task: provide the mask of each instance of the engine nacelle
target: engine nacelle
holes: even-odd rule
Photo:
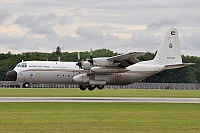
[[[95,66],[108,66],[113,65],[113,62],[108,60],[109,59],[105,57],[103,58],[95,58],[93,59],[94,65]]]
[[[73,77],[73,82],[80,85],[124,85],[132,83],[136,81],[139,81],[137,80],[143,78],[143,75],[145,78],[145,75],[137,74],[137,73],[133,75],[132,73],[118,73],[104,74],[98,73],[100,74],[80,74]]]
[[[88,61],[84,61],[83,63],[82,61],[82,67],[83,69],[88,70],[90,69],[90,63]]]
[[[89,76],[86,74],[81,74],[74,76],[72,80],[73,80],[73,82],[80,84],[85,84],[89,82]]]
[[[97,85],[106,85],[106,81],[102,80],[94,80],[90,79],[88,74],[80,74],[73,77],[73,82],[77,83],[78,84],[82,84]]]
[[[92,67],[91,70],[92,72],[101,73],[123,73],[129,71],[125,68],[115,67]]]

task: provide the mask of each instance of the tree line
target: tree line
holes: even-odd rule
[[[6,53],[0,53],[0,79],[1,81],[6,80],[11,80],[6,77],[6,72],[13,69],[17,64],[23,60],[26,61],[31,61],[35,60],[39,61],[43,61],[47,60],[52,61],[57,61],[59,57],[62,61],[76,62],[77,60],[77,52],[70,52],[72,53],[66,52],[61,52],[61,48],[57,47],[56,51],[51,53],[33,52],[27,52],[20,54],[13,54],[9,52],[5,54]],[[147,78],[142,81],[142,82],[163,83],[200,83],[200,57],[192,56],[186,56],[182,55],[183,62],[186,63],[195,63],[195,65],[185,67],[177,69],[167,70],[164,71]],[[93,51],[93,57],[109,57],[117,55],[119,55],[119,53],[106,49],[100,49]],[[147,53],[137,58],[141,61],[150,60],[154,58],[156,54],[148,52]],[[86,52],[80,52],[81,58],[82,60],[86,60],[89,58],[90,52],[88,51],[84,51]]]

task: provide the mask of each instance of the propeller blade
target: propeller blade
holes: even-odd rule
[[[80,53],[79,51],[77,55],[78,62],[75,64],[80,67],[78,68],[82,68],[82,63],[80,57]]]
[[[95,64],[93,63],[92,50],[93,49],[90,49],[90,58],[88,59],[88,63],[89,61],[91,65]]]
[[[80,59],[80,52],[78,52],[77,56],[78,62]]]
[[[92,49],[90,49],[90,57],[92,57]]]

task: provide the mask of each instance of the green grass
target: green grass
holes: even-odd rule
[[[139,133],[143,132],[154,133],[168,132],[179,133],[184,133],[192,132],[196,133],[200,131],[200,104],[169,104],[147,103],[0,103],[0,132],[7,133],[17,133],[15,132],[34,133],[39,132],[46,133],[44,132],[53,133],[72,132],[76,133],[101,132],[115,133],[120,132],[134,132]]]
[[[77,88],[71,89],[38,89],[32,88],[34,89],[0,89],[0,97],[166,97],[183,98],[187,97],[194,98],[200,98],[200,90],[146,90],[128,89],[107,89],[90,91],[86,90],[87,91],[82,91]]]
[[[27,133],[34,133],[38,132],[47,133],[64,133],[69,132],[75,133],[102,132],[115,133],[119,132],[132,133],[132,132],[139,133],[144,132],[148,133],[173,132],[177,133],[192,132],[196,133],[200,131],[200,104],[175,104],[153,103],[0,103],[0,132],[7,133],[14,133],[18,132]],[[200,98],[200,90],[127,90],[113,89],[95,90],[91,92],[87,90],[82,92],[78,89],[0,89],[0,97],[21,97],[19,96],[32,97],[83,97],[195,97]]]

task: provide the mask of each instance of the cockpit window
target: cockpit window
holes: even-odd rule
[[[27,64],[25,63],[21,63],[17,65],[17,67],[26,68],[27,66]]]

